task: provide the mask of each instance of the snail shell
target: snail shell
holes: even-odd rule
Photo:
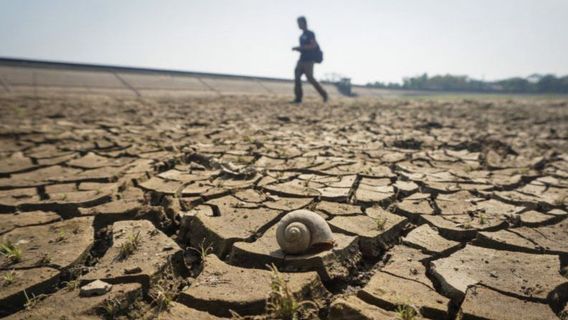
[[[285,215],[279,222],[277,226],[276,235],[277,241],[282,251],[288,254],[298,254],[303,253],[315,245],[323,244],[328,245],[333,245],[333,234],[326,220],[316,213],[308,210],[296,210]]]

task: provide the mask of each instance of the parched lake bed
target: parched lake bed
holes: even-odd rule
[[[298,316],[327,319],[398,319],[404,310],[426,319],[567,319],[568,309],[568,104],[566,100],[524,98],[498,99],[338,99],[326,105],[311,100],[298,107],[281,98],[257,96],[214,96],[178,98],[122,98],[99,96],[28,96],[0,95],[0,251],[0,315],[10,319],[173,319],[274,318],[275,279],[278,275],[297,302],[307,301]],[[275,227],[284,214],[306,208],[324,217],[334,233],[333,249],[286,256],[276,244]],[[106,282],[91,296],[86,286],[96,280]]]

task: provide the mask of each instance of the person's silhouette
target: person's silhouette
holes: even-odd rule
[[[313,75],[314,64],[317,59],[316,56],[320,50],[315,37],[315,33],[307,29],[307,21],[305,17],[302,16],[297,19],[298,26],[303,32],[300,38],[300,46],[294,47],[291,49],[300,52],[300,57],[295,68],[295,86],[294,90],[295,94],[295,98],[294,103],[301,103],[303,96],[301,78],[304,73],[308,81],[311,83],[321,96],[325,103],[328,98],[328,94],[316,80]]]

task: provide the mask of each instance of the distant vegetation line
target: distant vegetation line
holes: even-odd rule
[[[369,83],[365,86],[376,88],[400,89],[417,90],[444,91],[477,92],[500,93],[568,93],[568,76],[558,77],[551,74],[543,75],[535,74],[526,78],[518,77],[495,81],[486,81],[469,78],[468,76],[454,75],[441,75],[429,76],[425,73],[422,75],[414,77],[404,78],[402,84],[398,83],[387,83],[379,82]]]

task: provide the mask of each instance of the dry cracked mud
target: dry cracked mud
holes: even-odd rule
[[[239,96],[129,99],[103,96],[32,96],[0,95],[0,239],[0,316],[9,319],[169,319],[276,318],[277,289],[287,287],[290,298],[302,303],[298,318],[345,319],[395,319],[416,311],[416,319],[568,319],[568,101],[548,99],[442,100],[404,100],[340,99],[326,105],[310,101],[301,106],[290,105],[280,98]],[[277,222],[290,211],[307,208],[327,219],[336,242],[332,250],[312,250],[297,256],[283,254],[274,236]],[[109,284],[102,295],[85,297],[79,288],[99,279]]]

